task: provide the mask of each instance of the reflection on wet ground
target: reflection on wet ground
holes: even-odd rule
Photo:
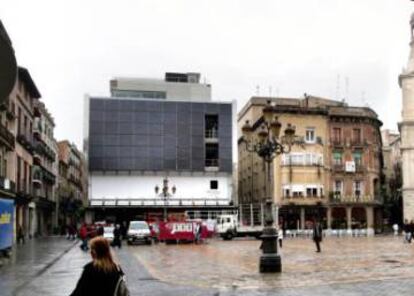
[[[257,271],[260,254],[260,240],[243,240],[223,241],[219,239],[211,240],[207,244],[197,245],[168,245],[160,244],[149,247],[130,247],[129,251],[145,266],[154,277],[166,282],[203,287],[217,288],[264,289],[327,285],[339,283],[348,283],[378,280],[410,278],[414,276],[414,244],[404,244],[401,237],[377,237],[373,238],[326,238],[322,244],[322,253],[316,253],[314,243],[309,239],[286,239],[281,252],[282,258],[283,270],[282,274],[261,274]]]

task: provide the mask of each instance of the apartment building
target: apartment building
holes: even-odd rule
[[[87,204],[87,193],[85,183],[85,175],[88,174],[84,171],[85,163],[83,153],[79,151],[75,144],[71,143],[67,140],[57,142],[58,147],[59,169],[58,191],[59,199],[59,216],[58,218],[60,227],[64,227],[69,224],[75,224],[79,222],[77,217],[80,213],[81,208]]]
[[[279,98],[253,97],[239,113],[238,118],[239,134],[247,119],[257,133],[263,122],[262,110],[270,101],[283,129],[289,124],[295,126],[296,133],[302,140],[300,145],[294,145],[289,153],[283,154],[274,159],[270,172],[271,179],[268,180],[265,162],[255,154],[247,151],[244,142],[239,139],[239,203],[263,203],[270,195],[278,209],[279,224],[288,229],[307,229],[315,217],[322,220],[328,229],[346,229],[359,228],[372,231],[374,224],[374,216],[381,207],[379,188],[381,161],[379,127],[381,123],[374,112],[368,108],[350,107],[341,102],[306,95],[302,98]],[[377,217],[378,224],[381,219]]]
[[[40,234],[47,234],[52,233],[53,228],[57,227],[57,215],[58,211],[57,192],[57,178],[58,172],[57,143],[53,135],[55,124],[52,116],[47,109],[44,103],[35,100],[34,105],[33,145],[33,164],[32,173],[33,195],[36,205],[36,211],[38,224],[37,231]]]

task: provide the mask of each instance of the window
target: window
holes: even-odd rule
[[[205,115],[205,138],[218,138],[218,115]]]
[[[293,197],[303,197],[303,192],[301,191],[293,191]]]
[[[342,194],[343,185],[343,181],[341,180],[335,180],[334,183],[334,194],[335,198],[340,198],[340,197]]]
[[[323,161],[322,154],[316,153],[292,153],[288,154],[284,154],[282,157],[282,164],[285,165],[307,165],[305,166],[314,165],[322,165]]]
[[[218,167],[219,152],[219,148],[217,143],[208,143],[207,145],[206,143],[205,158],[205,166],[208,167]]]
[[[216,180],[211,180],[210,183],[210,189],[213,190],[217,190],[218,188],[218,181]]]
[[[305,138],[305,142],[308,143],[314,143],[316,142],[315,135],[315,128],[308,128],[306,129]]]
[[[289,199],[290,195],[290,190],[288,189],[284,189],[284,197],[288,197]]]
[[[317,197],[318,195],[316,186],[315,188],[309,188],[309,186],[306,190],[306,196],[309,197]]]
[[[334,152],[333,155],[333,159],[334,165],[342,165],[342,152]]]
[[[362,152],[358,151],[354,151],[356,152],[353,152],[353,159],[355,163],[356,166],[358,166],[362,165]]]
[[[339,128],[333,128],[333,142],[338,144],[341,143],[341,129]]]
[[[354,196],[359,197],[362,195],[362,181],[356,180],[358,181],[354,181],[353,187],[354,191]]]
[[[361,130],[359,129],[353,129],[353,136],[352,140],[354,144],[358,144],[361,143]]]

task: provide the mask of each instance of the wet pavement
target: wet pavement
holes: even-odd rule
[[[414,244],[404,244],[401,237],[395,238],[391,236],[386,237],[356,238],[326,238],[322,244],[322,253],[316,253],[314,243],[309,239],[297,238],[284,240],[284,245],[281,251],[283,272],[279,274],[258,274],[258,266],[260,254],[260,241],[254,240],[235,240],[231,241],[213,240],[203,245],[183,245],[173,246],[161,244],[148,248],[135,249],[131,251],[153,276],[165,282],[184,285],[189,283],[196,287],[208,287],[223,291],[236,290],[240,293],[244,292],[267,293],[271,291],[302,291],[302,295],[309,295],[305,291],[318,290],[318,294],[338,289],[345,293],[349,288],[351,293],[355,293],[355,287],[377,290],[379,282],[384,285],[396,286],[414,280]],[[414,295],[414,284],[407,285],[407,295]],[[391,291],[403,292],[404,287],[398,288],[393,287]]]
[[[374,238],[331,238],[324,240],[321,253],[316,253],[311,239],[285,239],[282,251],[283,273],[262,275],[258,273],[259,241],[253,240],[244,240],[224,241],[217,239],[201,245],[173,245],[133,246],[114,251],[117,258],[126,274],[132,295],[264,295],[414,295],[414,245],[403,244],[401,237],[378,237]],[[23,246],[18,246],[11,260],[0,268],[0,295],[69,295],[74,288],[84,266],[90,259],[89,254],[81,251],[76,245],[61,238],[35,239]]]

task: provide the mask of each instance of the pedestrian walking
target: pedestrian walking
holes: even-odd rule
[[[110,249],[109,243],[105,238],[98,236],[90,241],[92,261],[85,265],[81,276],[77,284],[75,289],[70,296],[89,296],[93,295],[106,296],[129,296],[130,294],[127,288],[123,272],[119,265],[114,262]]]
[[[121,234],[122,234],[121,232],[120,225],[118,224],[116,224],[116,228],[115,226],[113,233],[114,237],[112,242],[112,246],[114,247],[116,246],[120,249],[122,247]]]
[[[80,247],[83,251],[87,251],[89,249],[88,246],[88,231],[85,223],[83,223],[80,229],[79,234],[80,238],[82,241],[82,243]]]
[[[20,223],[17,228],[17,242],[19,245],[21,241],[22,244],[25,244],[25,237],[23,228]]]
[[[279,225],[278,233],[278,237],[279,247],[282,248],[283,236],[283,230]]]
[[[410,240],[410,244],[414,236],[414,220],[411,220],[409,224]]]
[[[314,222],[313,229],[313,239],[316,245],[317,250],[315,251],[317,252],[321,252],[320,244],[322,241],[322,227],[320,223],[320,222],[315,220]]]
[[[393,226],[394,236],[398,236],[399,227],[397,223],[394,223]]]
[[[69,224],[69,239],[71,240],[75,240],[76,238],[76,233],[77,233],[75,225],[71,224],[70,226]]]
[[[69,240],[70,240],[70,226],[68,223],[66,226],[66,239]]]
[[[198,222],[196,225],[196,232],[195,243],[197,244],[203,242],[201,241],[202,227],[201,223],[199,224]]]
[[[410,229],[409,223],[407,219],[405,219],[403,224],[403,228],[404,236],[405,243],[411,243],[411,234],[412,236]]]

